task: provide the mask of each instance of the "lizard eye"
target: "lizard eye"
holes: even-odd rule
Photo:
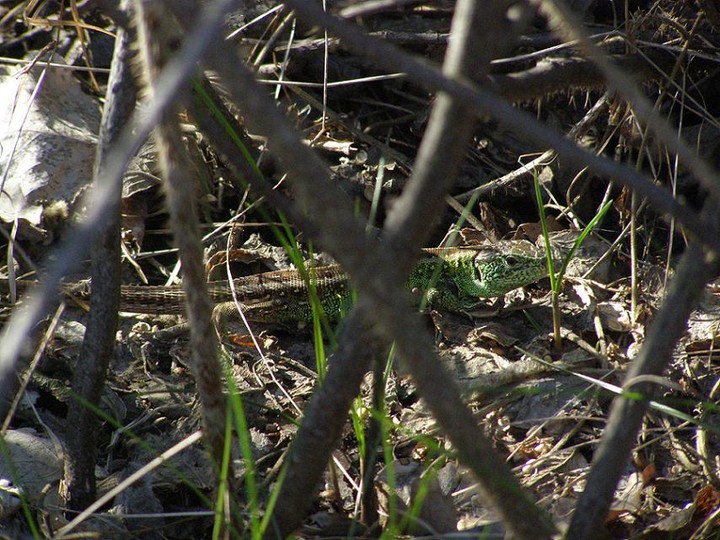
[[[513,255],[508,255],[505,259],[506,262],[508,266],[513,267],[518,266],[521,262],[519,258]]]

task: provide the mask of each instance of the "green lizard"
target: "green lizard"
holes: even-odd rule
[[[532,283],[547,275],[546,258],[527,249],[517,249],[517,244],[503,244],[504,250],[497,247],[433,248],[424,250],[424,255],[415,265],[407,281],[407,286],[421,306],[427,305],[440,310],[465,313],[476,307],[481,299],[499,297],[512,290]],[[336,264],[308,268],[306,280],[298,270],[282,270],[262,273],[234,279],[233,286],[246,318],[251,321],[289,326],[312,321],[312,311],[308,281],[313,284],[318,301],[328,319],[337,320],[352,306],[352,289],[348,275]],[[158,314],[185,314],[184,290],[179,286],[141,286],[127,285],[121,287],[121,309],[128,312]],[[215,321],[221,331],[227,317],[232,317],[237,312],[229,282],[217,281],[208,283],[209,294],[216,304]],[[66,383],[34,376],[35,381],[63,402],[67,397]],[[90,292],[88,281],[63,286],[64,294],[81,300],[88,300]],[[33,284],[30,282],[17,282],[21,288]],[[0,285],[7,289],[8,280],[0,280]]]
[[[486,247],[429,248],[415,265],[406,283],[419,305],[452,312],[467,312],[476,307],[481,299],[499,297],[512,290],[532,283],[548,275],[544,257],[527,249],[518,249],[516,243],[506,243],[503,248]],[[349,277],[338,264],[307,267],[305,275],[297,270],[277,270],[234,279],[232,287],[227,281],[208,282],[208,289],[213,301],[224,316],[234,310],[233,289],[247,319],[258,322],[287,325],[311,321],[312,311],[308,283],[312,283],[318,301],[328,319],[337,320],[348,310],[352,302],[352,289]],[[126,312],[160,314],[183,314],[185,309],[183,288],[179,286],[142,286],[126,285],[121,287],[121,310]],[[65,295],[86,300],[90,293],[89,284],[85,282],[63,286]]]
[[[499,297],[514,289],[533,283],[548,275],[545,257],[514,249],[503,252],[495,248],[477,247],[425,250],[438,257],[423,257],[415,266],[409,277],[407,284],[411,291],[424,291],[424,296],[421,302],[440,309],[457,312],[468,311],[477,305],[479,299]]]

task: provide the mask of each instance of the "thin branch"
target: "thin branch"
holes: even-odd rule
[[[405,277],[410,270],[410,261],[401,257],[415,246],[400,249],[369,241],[362,232],[363,224],[353,217],[350,201],[330,184],[326,166],[301,143],[296,133],[250,77],[233,62],[231,54],[221,45],[207,61],[220,73],[237,104],[241,104],[248,124],[252,129],[267,136],[274,154],[287,171],[300,202],[309,215],[321,221],[318,237],[324,247],[330,251],[354,278],[361,293],[373,301],[374,311],[364,308],[363,315],[370,315],[396,340],[406,359],[412,359],[411,366],[423,394],[465,460],[488,487],[511,528],[515,529],[520,537],[533,538],[550,536],[551,527],[542,518],[479,430],[472,415],[462,402],[453,381],[441,368],[433,349],[433,340],[422,327],[419,318],[410,313],[408,295],[403,289]],[[278,504],[276,528],[267,533],[285,535],[299,525],[312,492],[344,423],[350,401],[357,391],[360,375],[367,371],[369,358],[347,357],[332,365],[324,384],[316,393],[294,445],[290,469],[284,481]],[[458,165],[450,160],[464,156],[465,143],[455,137],[456,148],[443,160],[430,152],[445,136],[440,129],[427,140],[427,160],[432,164],[416,187],[408,191],[390,230],[389,240],[409,236],[417,247],[428,231],[427,220],[434,206],[442,204],[441,194]],[[348,340],[364,334],[361,314],[352,314],[343,335]],[[341,341],[340,352],[354,348],[350,341]],[[440,187],[433,186],[430,197],[423,188],[434,182],[440,182]],[[450,119],[457,124],[459,115],[453,110]],[[513,519],[519,512],[527,517],[522,521]],[[353,372],[349,377],[343,366],[352,366]],[[471,120],[465,108],[463,122]],[[464,4],[475,7],[475,1]],[[486,19],[497,22],[497,16]],[[401,290],[403,295],[392,295]],[[407,229],[410,224],[416,232]]]
[[[27,344],[27,337],[37,322],[58,302],[57,291],[62,277],[75,267],[87,252],[95,233],[105,221],[107,211],[127,164],[136,153],[177,93],[195,71],[197,63],[205,50],[219,41],[221,36],[217,29],[222,26],[226,14],[235,4],[237,0],[220,0],[205,9],[194,30],[184,42],[184,52],[171,62],[158,81],[158,99],[142,110],[135,112],[123,131],[122,135],[108,156],[106,171],[107,183],[91,190],[82,206],[88,208],[87,217],[54,252],[57,256],[36,288],[28,293],[24,309],[14,312],[0,334],[0,401],[11,400],[11,390],[17,362]]]
[[[637,357],[633,360],[624,380],[629,382],[622,388],[627,395],[618,397],[613,402],[603,437],[595,454],[585,488],[580,498],[566,538],[576,540],[597,539],[612,501],[613,494],[633,447],[649,402],[656,393],[656,387],[650,382],[633,383],[648,375],[660,376],[670,362],[676,341],[683,335],[691,311],[703,293],[705,284],[720,272],[720,260],[717,255],[706,252],[694,241],[682,257],[662,308],[650,325],[646,341]],[[712,198],[707,204],[704,213],[709,217],[717,217],[717,205]],[[643,399],[627,397],[628,392]]]
[[[607,84],[621,95],[632,105],[634,114],[644,123],[657,138],[681,158],[685,166],[693,173],[700,183],[705,188],[720,200],[720,184],[717,173],[707,161],[698,157],[695,150],[678,137],[676,131],[645,97],[629,77],[609,60],[608,56],[589,39],[578,20],[562,1],[552,0],[533,0],[548,16],[550,25],[555,32],[569,39],[577,41],[578,47],[597,67],[607,79]]]
[[[120,186],[116,184],[116,189],[107,213],[104,228],[98,231],[92,256],[92,274],[93,292],[90,302],[90,314],[80,356],[74,371],[72,391],[92,405],[98,406],[110,359],[113,355],[120,297]],[[83,510],[96,498],[95,466],[100,422],[93,410],[84,402],[72,399],[68,405],[67,435],[66,439],[67,451],[64,457],[64,502],[71,510]],[[95,184],[106,182],[105,165],[110,146],[119,135],[126,119],[130,116],[135,106],[137,91],[130,69],[131,35],[121,29],[117,34],[111,71],[107,86],[107,97],[102,118],[93,179]]]
[[[490,91],[464,80],[446,78],[436,68],[424,61],[413,57],[390,45],[368,37],[354,25],[326,14],[313,3],[303,0],[285,0],[286,4],[290,5],[304,19],[324,26],[334,34],[341,37],[345,47],[357,54],[369,57],[380,66],[393,71],[403,71],[414,81],[432,91],[444,91],[463,101],[476,110],[477,114],[485,113],[497,119],[500,123],[513,129],[542,146],[554,148],[560,157],[567,162],[580,168],[587,167],[598,173],[632,189],[641,197],[646,198],[660,212],[672,217],[709,247],[720,251],[720,232],[716,224],[699,218],[695,211],[677,202],[669,191],[654,185],[651,181],[628,166],[613,162],[579,147],[560,133],[540,123],[531,115],[515,108],[503,99]]]

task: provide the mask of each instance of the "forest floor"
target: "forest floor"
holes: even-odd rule
[[[534,170],[553,232],[581,231],[609,200],[609,210],[583,244],[559,290],[561,348],[553,341],[553,311],[548,278],[509,294],[472,315],[435,312],[422,314],[445,368],[452,373],[479,424],[525,488],[561,529],[569,523],[605,428],[611,404],[624,385],[626,371],[641,350],[688,239],[684,232],[621,186],[546,153],[548,149],[484,116],[479,122],[444,212],[432,224],[432,247],[448,241],[464,245],[539,241],[541,229],[533,176],[518,169],[542,155]],[[84,212],[77,203],[90,182],[102,98],[112,55],[112,37],[92,29],[80,38],[68,12],[29,12],[26,1],[0,4],[0,103],[10,104],[37,82],[48,55],[21,76],[17,73],[45,49],[53,52],[52,63],[83,67],[91,56],[95,81],[84,72],[50,66],[32,126],[17,153],[9,153],[18,128],[1,135],[4,203],[0,196],[4,261],[0,273],[33,279]],[[283,86],[266,84],[305,142],[325,159],[337,187],[346,193],[371,230],[378,230],[410,177],[434,97],[405,78],[389,75],[331,42],[328,50],[321,30],[299,24],[291,44],[278,12],[251,25],[234,41],[264,81],[284,79]],[[452,449],[394,352],[368,341],[367,349],[380,349],[384,442],[371,449],[366,426],[378,404],[372,374],[368,374],[300,534],[303,538],[466,533],[452,538],[503,537],[504,524]],[[708,285],[702,303],[694,310],[639,433],[632,457],[626,464],[602,533],[608,538],[714,538],[720,524],[712,514],[720,507],[720,423],[717,415],[718,369],[713,360],[720,310],[717,286]],[[628,104],[604,85],[590,65],[549,30],[546,19],[535,13],[512,50],[491,64],[489,82],[499,93],[588,150],[634,166],[692,208],[700,208],[707,194],[668,148],[646,132]],[[632,69],[640,88],[683,139],[714,166],[720,153],[718,27],[704,2],[633,2],[629,20],[608,1],[597,1],[577,13],[601,48]],[[100,496],[201,426],[190,362],[187,332],[157,334],[182,322],[179,316],[122,313],[101,407],[103,418],[96,465]],[[233,326],[223,338],[223,358],[243,398],[261,507],[279,481],[282,463],[327,360],[331,370],[338,326],[324,332],[311,324],[292,328],[269,325]],[[41,346],[36,372],[5,433],[15,473],[3,457],[2,477],[22,488],[41,537],[48,537],[68,519],[57,509],[68,398],[52,381],[68,387],[82,342],[87,307],[67,298],[62,316],[41,326],[52,331]],[[235,276],[291,267],[277,230],[302,244],[306,237],[250,190],[238,192],[222,159],[198,132],[189,127],[185,140],[197,173],[197,191],[211,280],[231,261]],[[189,539],[211,537],[214,474],[202,446],[195,444],[114,498],[82,526],[104,537]],[[123,191],[123,282],[161,284],[175,280],[177,257],[167,220],[154,154],[150,146],[126,176]],[[356,18],[366,31],[432,62],[442,62],[455,3],[439,0],[382,9]],[[17,499],[0,504],[0,538],[32,537],[30,521]],[[261,172],[293,196],[265,140],[250,133]],[[376,458],[372,469],[377,507],[369,510],[358,492],[368,454]],[[228,20],[228,32],[272,8],[259,2]],[[86,4],[79,11],[83,22],[114,32],[114,24]],[[306,245],[301,249],[305,259],[332,260]],[[17,307],[5,296],[0,317],[5,322]],[[13,126],[15,111],[3,105],[1,125]],[[81,116],[84,131],[64,132],[56,126],[73,124]],[[247,470],[238,450],[233,450],[239,479]],[[88,277],[88,260],[67,281]],[[48,29],[43,19],[66,20]],[[363,518],[379,514],[379,525]]]

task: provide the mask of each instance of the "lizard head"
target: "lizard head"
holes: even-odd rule
[[[512,290],[532,283],[547,275],[546,262],[543,257],[532,252],[513,249],[502,249],[497,246],[490,248],[482,246],[463,248],[448,248],[419,261],[408,280],[408,287],[413,291],[422,291],[424,300],[429,304],[437,308],[458,312],[466,312],[476,307],[481,299],[501,296]]]
[[[490,255],[486,254],[478,255],[474,262],[479,286],[487,292],[486,296],[501,296],[510,291],[523,286],[531,284],[547,275],[547,265],[544,257],[509,252],[505,253],[500,252]]]

